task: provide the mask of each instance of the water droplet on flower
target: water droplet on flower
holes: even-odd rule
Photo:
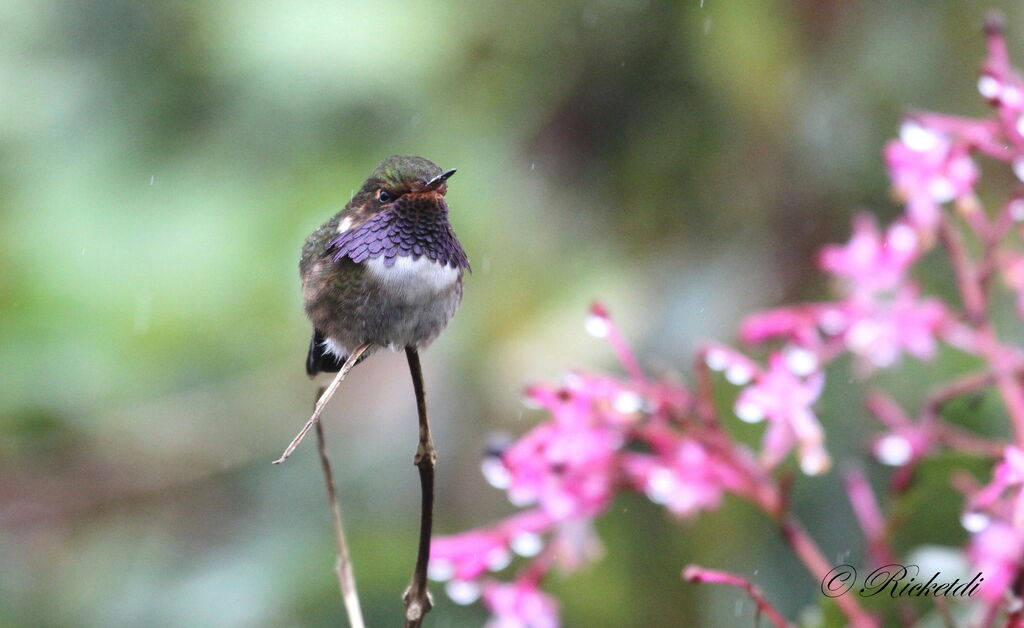
[[[900,139],[907,147],[916,152],[923,152],[929,150],[938,144],[939,138],[934,132],[923,127],[915,121],[906,121],[901,125],[900,132]]]
[[[818,366],[818,361],[816,356],[812,351],[798,347],[790,347],[784,351],[784,357],[787,368],[794,374],[798,376],[807,376],[814,372]]]
[[[493,487],[502,490],[509,488],[512,478],[511,474],[500,457],[490,455],[483,458],[481,462],[481,471],[486,481]]]
[[[448,595],[456,604],[463,605],[473,604],[479,597],[481,592],[480,587],[476,582],[456,580],[452,580],[445,586],[445,590]]]
[[[488,569],[495,572],[503,569],[509,565],[512,559],[512,554],[505,547],[496,547],[487,553],[485,559]]]
[[[735,412],[738,417],[745,422],[750,423],[756,423],[764,420],[765,416],[764,409],[758,404],[748,401],[739,401],[735,407]]]
[[[909,462],[913,454],[913,447],[907,438],[897,434],[889,434],[875,442],[874,453],[877,459],[883,464],[891,466],[901,466]]]
[[[979,78],[977,87],[982,96],[987,99],[992,100],[996,99],[999,95],[1001,90],[1001,83],[990,75],[984,74]]]
[[[542,538],[538,534],[530,532],[522,532],[513,537],[510,544],[512,550],[517,554],[524,557],[531,557],[537,555],[543,547],[543,543]]]
[[[980,532],[987,528],[990,522],[989,516],[983,513],[974,511],[967,511],[961,517],[961,523],[965,530],[974,533]]]
[[[431,580],[438,581],[446,581],[452,578],[455,572],[453,564],[447,560],[437,559],[432,559],[428,564],[428,576]]]
[[[632,414],[639,411],[643,405],[643,400],[637,393],[630,391],[623,391],[616,396],[613,403],[615,410],[623,414]]]
[[[1013,162],[1012,166],[1015,174],[1019,180],[1024,181],[1024,157],[1017,157]]]
[[[610,324],[606,317],[593,314],[589,314],[585,319],[584,325],[587,332],[597,338],[603,338],[607,337],[610,331]]]
[[[727,353],[719,348],[712,348],[707,351],[705,355],[705,362],[709,369],[716,371],[721,371],[727,368],[729,361]]]
[[[726,379],[731,383],[738,386],[743,385],[749,382],[752,376],[752,373],[750,369],[746,364],[740,363],[735,363],[728,367],[725,373]]]

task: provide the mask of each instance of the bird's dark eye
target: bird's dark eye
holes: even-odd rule
[[[394,198],[392,194],[386,190],[382,189],[378,193],[378,198],[379,202],[383,203],[387,203],[391,202]]]

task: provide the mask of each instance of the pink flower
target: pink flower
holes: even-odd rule
[[[994,602],[1002,599],[1007,592],[1011,591],[1018,572],[1022,566],[1021,560],[1024,553],[1024,531],[1002,522],[994,522],[972,537],[968,550],[968,555],[973,565],[985,576],[978,592],[988,600]]]
[[[768,424],[763,441],[762,460],[770,467],[774,467],[796,446],[801,469],[809,475],[822,473],[830,467],[831,460],[823,445],[825,434],[811,408],[820,395],[824,385],[824,373],[818,372],[797,374],[790,363],[782,353],[775,353],[770,357],[768,370],[757,372],[753,384],[745,388],[737,398],[734,409],[740,419],[753,423],[768,419]]]
[[[897,193],[906,201],[907,217],[911,224],[921,229],[932,230],[938,223],[942,204],[970,194],[979,175],[978,168],[970,157],[966,145],[952,141],[948,136],[926,127],[913,120],[908,120],[901,126],[900,139],[890,142],[885,151],[885,157],[889,170],[890,178]]]
[[[509,498],[515,504],[521,506],[537,503],[546,514],[556,521],[582,516],[592,516],[605,509],[614,492],[615,455],[623,443],[622,432],[598,423],[594,418],[593,407],[590,403],[579,404],[572,397],[572,393],[567,393],[565,412],[557,414],[553,420],[538,425],[507,450],[501,458],[509,474]]]
[[[937,345],[936,338],[950,327],[952,319],[943,303],[936,299],[919,299],[917,287],[904,285],[891,297],[863,295],[838,304],[832,316],[836,319],[836,330],[840,332],[847,349],[864,359],[872,367],[884,368],[892,366],[898,362],[901,354],[905,352],[925,361],[935,356]]]
[[[1018,155],[1013,160],[1013,167],[1018,177],[1024,180],[1024,164],[1020,156],[1024,149],[1024,79],[1011,67],[1003,28],[1001,24],[989,23],[987,27],[987,37],[988,57],[985,62],[983,71],[978,81],[978,90],[996,109],[998,119],[1005,135],[1012,147],[1012,154]]]
[[[1003,453],[1004,457],[994,468],[992,481],[975,494],[970,501],[968,514],[979,513],[983,510],[995,511],[999,515],[1012,519],[1014,525],[1024,528],[1024,451],[1014,446],[1007,446]],[[1011,499],[1006,505],[1000,503],[1007,496]],[[1016,490],[1007,495],[1011,488]]]
[[[553,524],[543,512],[534,510],[513,516],[492,527],[450,536],[435,537],[431,545],[430,578],[440,581],[454,580],[464,582],[473,581],[489,571],[498,571],[505,568],[511,561],[513,552],[526,556],[536,555],[542,545],[541,535]]]
[[[557,628],[560,624],[557,602],[554,598],[540,591],[532,579],[524,579],[511,583],[489,582],[485,586],[483,595],[485,603],[493,615],[486,625],[486,628]]]
[[[825,247],[821,252],[820,263],[823,269],[848,281],[853,292],[894,290],[903,282],[907,271],[919,255],[919,238],[913,229],[905,223],[898,221],[889,226],[883,238],[873,217],[862,213],[855,218],[852,237],[846,245],[834,245]]]
[[[713,458],[699,442],[691,439],[674,437],[671,442],[655,455],[641,454],[624,454],[623,469],[637,489],[645,493],[651,501],[663,505],[677,517],[690,517],[702,510],[714,510],[720,503],[724,488],[741,486],[742,481],[735,472]]]
[[[817,347],[820,343],[819,327],[822,323],[823,305],[808,304],[779,308],[757,313],[746,317],[741,323],[740,334],[743,341],[749,343],[759,343],[774,338],[784,337],[803,347]]]

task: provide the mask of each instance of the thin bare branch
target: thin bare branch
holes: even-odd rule
[[[325,481],[335,534],[338,552],[335,568],[342,597],[351,628],[365,628],[354,576],[343,526],[340,507],[335,488],[331,466],[326,450],[326,446],[322,423],[317,421],[315,425],[318,442],[318,450]]]
[[[281,457],[273,462],[273,464],[281,464],[288,458],[302,441],[312,426],[317,423],[324,409],[348,373],[354,366],[365,351],[370,348],[371,343],[364,343],[358,347],[350,354],[341,368],[324,393],[318,399],[311,417],[287,447]]]

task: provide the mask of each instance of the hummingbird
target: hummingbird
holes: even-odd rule
[[[421,156],[393,155],[381,161],[344,208],[313,232],[304,243],[299,266],[306,314],[312,322],[313,330],[306,361],[306,373],[312,378],[321,372],[338,372],[352,351],[368,343],[370,349],[358,356],[359,361],[378,348],[413,351],[427,346],[443,331],[460,305],[463,292],[463,273],[472,269],[448,219],[449,209],[445,198],[447,183],[456,170],[444,170]]]

